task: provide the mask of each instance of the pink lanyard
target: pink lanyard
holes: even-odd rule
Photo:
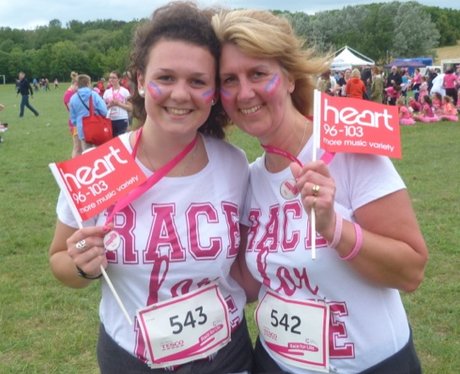
[[[299,166],[303,167],[303,165],[301,161],[296,157],[289,152],[286,151],[274,146],[261,144],[261,146],[266,152],[278,155],[286,158],[293,162],[296,162]],[[334,158],[335,154],[331,152],[326,152],[322,155],[321,160],[323,161],[327,164],[329,164],[332,160]]]
[[[277,147],[269,145],[265,145],[261,144],[261,146],[266,152],[278,155],[286,158],[293,162],[295,162],[301,167],[303,166],[302,162],[296,157],[289,152],[283,150]]]
[[[303,165],[301,161],[296,157],[290,153],[279,148],[274,146],[261,144],[262,148],[268,153],[276,154],[278,155],[286,158],[293,162],[296,162],[299,166],[303,167]],[[329,152],[325,152],[320,159],[328,165],[331,162],[335,155],[335,153]],[[306,116],[307,120],[313,121],[313,117],[311,116]]]
[[[105,226],[106,226],[112,221],[115,214],[123,209],[147,191],[157,183],[173,169],[180,161],[184,159],[189,152],[193,149],[196,144],[198,139],[198,134],[184,149],[166,164],[156,171],[141,185],[117,201],[113,209],[106,219]],[[142,132],[142,128],[140,128],[137,133],[132,155],[134,159],[137,154],[139,144]]]

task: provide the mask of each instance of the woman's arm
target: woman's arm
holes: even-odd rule
[[[403,189],[362,206],[354,212],[356,221],[363,228],[363,246],[358,256],[349,263],[352,267],[367,279],[374,283],[387,287],[395,288],[408,292],[415,291],[423,280],[425,267],[428,259],[428,251],[424,239],[417,222],[407,190]],[[354,228],[350,221],[343,227],[342,238],[337,250],[342,257],[348,254],[355,242]]]
[[[245,258],[245,254],[247,245],[247,235],[249,228],[246,226],[240,225],[240,234],[241,238],[239,251],[236,259],[232,265],[230,272],[231,275],[239,284],[245,291],[249,303],[257,300],[260,287],[261,284],[252,276],[247,266]]]
[[[424,239],[417,222],[407,190],[402,189],[375,200],[357,209],[354,213],[356,221],[362,228],[362,246],[357,256],[346,262],[368,281],[380,286],[398,289],[409,292],[414,291],[420,284],[424,276],[424,271],[428,257],[428,252]],[[308,164],[302,171],[299,166],[292,164],[291,168],[298,181],[298,186],[301,191],[303,205],[309,215],[311,210],[314,203],[316,216],[317,230],[328,242],[332,241],[334,235],[336,218],[334,209],[335,183],[329,174],[328,167],[321,161]],[[344,220],[338,244],[335,249],[340,257],[346,257],[355,246],[357,239],[354,226],[352,222]],[[311,190],[314,184],[321,186],[320,193],[315,198]]]

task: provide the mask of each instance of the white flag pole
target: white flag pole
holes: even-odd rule
[[[129,324],[131,325],[133,324],[131,319],[125,307],[108,275],[106,271],[102,265],[100,265],[100,269],[102,274],[110,289],[113,295],[124,315]],[[79,220],[78,223],[79,228],[83,227],[81,222]]]
[[[133,325],[132,321],[124,305],[119,296],[110,279],[106,271],[102,265],[100,267],[101,272],[111,291],[116,300],[124,315],[130,325]]]
[[[100,269],[102,274],[110,289],[119,306],[128,322],[131,326],[133,324],[131,319],[126,309],[110,279],[106,271],[102,265],[100,265]],[[83,228],[83,225],[81,220],[76,219],[79,229]]]
[[[320,129],[321,107],[321,91],[314,89],[314,97],[313,130],[313,142],[312,157],[312,161],[317,161],[317,152],[319,147],[320,139]],[[311,256],[312,260],[316,260],[316,218],[315,209],[316,208],[312,207],[310,218],[311,238]]]
[[[82,219],[74,203],[70,194],[62,180],[59,172],[57,169],[56,165],[53,163],[49,165],[49,166],[61,190],[64,194],[71,209],[72,214],[78,225],[79,229],[83,228]],[[132,322],[126,309],[111,281],[107,273],[101,264],[100,268],[101,272],[111,291],[118,304],[126,318],[129,324],[132,325]]]

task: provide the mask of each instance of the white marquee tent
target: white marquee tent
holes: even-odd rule
[[[350,69],[355,66],[371,66],[375,65],[375,61],[371,59],[357,51],[347,46],[342,47],[342,48],[335,52],[335,57],[332,62],[330,66],[330,70],[343,70]]]

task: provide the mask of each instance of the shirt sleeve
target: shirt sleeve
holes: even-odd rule
[[[336,200],[341,204],[348,207],[354,211],[367,204],[380,198],[402,189],[406,188],[405,184],[395,168],[392,162],[388,157],[372,155],[354,154],[337,154],[331,164],[331,174],[334,178],[336,182]]]

